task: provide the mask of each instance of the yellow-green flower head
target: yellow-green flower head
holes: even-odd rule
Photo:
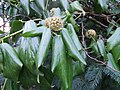
[[[86,33],[86,37],[89,38],[95,37],[96,35],[96,31],[92,29],[89,29]]]
[[[49,28],[54,31],[60,31],[63,26],[63,22],[61,18],[62,17],[55,16],[54,17],[50,17],[46,19],[45,20],[45,25]]]

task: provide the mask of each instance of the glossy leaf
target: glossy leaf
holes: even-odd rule
[[[20,0],[20,2],[23,8],[27,13],[28,16],[30,14],[30,10],[29,5],[30,1],[28,0]]]
[[[43,62],[45,60],[48,53],[48,50],[50,45],[52,34],[51,35],[51,31],[48,27],[48,29],[46,29],[43,33],[39,47],[36,57],[35,61],[36,59],[36,67],[39,68]]]
[[[80,11],[81,11],[83,15],[84,16],[85,16],[85,12],[81,6],[79,2],[80,1],[75,1],[70,4],[72,9],[72,11],[77,11],[75,10]]]
[[[65,10],[69,10],[70,8],[70,6],[68,0],[59,0]]]
[[[72,39],[78,50],[81,50],[82,48],[82,46],[76,33],[74,29],[74,28],[70,22],[67,26],[67,29]]]
[[[22,22],[18,20],[14,20],[13,22],[12,20],[10,32],[13,33],[21,29],[22,29],[23,23]]]
[[[112,68],[116,70],[120,70],[119,69],[111,53],[108,53],[107,56],[108,60],[108,64],[107,65]]]
[[[112,49],[112,54],[114,58],[116,63],[118,63],[118,62],[120,58],[120,45],[118,45]]]
[[[40,9],[45,10],[45,4],[44,0],[34,0],[36,4]]]
[[[4,76],[10,79],[17,81],[19,76],[19,73],[23,65],[19,58],[18,58],[17,54],[13,48],[8,44],[6,43],[2,43],[2,45],[1,46],[4,58],[3,57],[4,61],[3,64],[4,68],[3,66],[3,72]]]
[[[41,35],[45,30],[47,28],[45,26],[41,26],[41,27],[34,28],[34,30],[30,31],[28,31],[22,34],[23,37],[33,37]]]
[[[62,90],[64,90],[68,88],[67,73],[67,66],[66,53],[64,44],[61,36],[56,36],[53,40],[53,49],[54,47],[52,54],[53,52],[52,57],[52,71],[54,71],[56,75],[60,78],[61,82],[62,87],[61,85],[61,87],[65,89]]]
[[[120,27],[116,29],[114,33],[107,41],[107,46],[108,50],[110,50],[116,46],[120,44]]]
[[[99,49],[96,41],[92,40],[91,44],[90,45],[90,46],[95,53],[95,54],[99,55]]]
[[[73,41],[69,35],[68,30],[64,28],[63,28],[61,32],[64,42],[68,51],[68,53],[72,58],[73,56],[74,60],[78,60],[82,62],[82,63],[86,65],[86,62],[85,61],[80,54],[78,50]]]
[[[104,58],[106,60],[107,57],[104,44],[103,40],[98,40],[97,43],[100,53]]]
[[[19,40],[20,44],[18,52],[19,56],[23,63],[24,63],[25,67],[27,67],[29,71],[30,70],[32,73],[34,70],[35,56],[37,52],[39,46],[40,40],[40,38],[39,37],[35,37],[31,38],[32,37],[26,38],[23,37]],[[24,27],[23,30],[24,30],[23,33],[31,31],[35,29],[36,27],[37,29],[35,22],[31,20],[26,22]]]

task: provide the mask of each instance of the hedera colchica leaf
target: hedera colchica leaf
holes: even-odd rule
[[[20,39],[20,43],[18,51],[19,56],[23,63],[24,63],[25,67],[27,67],[29,71],[30,70],[32,73],[34,71],[34,67],[33,69],[35,61],[35,56],[37,52],[39,46],[40,40],[40,38],[38,37],[31,37],[27,38],[23,37]],[[24,30],[23,33],[31,31],[35,29],[36,27],[37,29],[36,23],[33,21],[31,20],[26,22],[24,27],[23,30]]]
[[[116,46],[120,44],[120,27],[116,29],[113,35],[109,38],[108,38],[107,42],[107,46],[108,50],[111,50]]]
[[[53,72],[59,77],[61,81],[61,85],[63,85],[60,87],[65,88],[62,90],[66,90],[68,88],[67,73],[67,62],[65,47],[61,36],[59,35],[60,36],[55,36],[53,39],[53,43],[52,58],[52,72]]]
[[[9,44],[5,43],[2,43],[1,45],[3,56],[3,61],[4,59],[3,64],[3,75],[6,77],[15,81],[17,81],[19,76],[20,71],[23,65],[19,58],[18,57],[18,56],[15,50],[14,51],[14,47],[13,49]]]
[[[34,30],[26,32],[21,35],[24,37],[33,37],[38,36],[44,32],[46,28],[45,26],[41,26],[41,27],[34,28]]]
[[[30,1],[28,0],[20,0],[20,2],[23,8],[27,13],[28,16],[30,13],[30,6],[29,5]]]
[[[61,34],[63,38],[65,44],[68,51],[68,54],[73,58],[75,59],[73,60],[78,60],[82,62],[82,63],[86,65],[86,63],[82,56],[80,54],[78,50],[73,41],[69,35],[68,30],[64,28],[63,28],[61,32]]]
[[[71,36],[71,38],[79,51],[82,49],[82,46],[76,33],[74,29],[74,28],[71,23],[68,23],[67,28],[68,31],[70,36]]]
[[[39,68],[43,62],[45,60],[48,53],[48,51],[50,44],[52,35],[51,32],[50,28],[47,28],[43,33],[39,47],[37,54],[35,58],[36,67]]]

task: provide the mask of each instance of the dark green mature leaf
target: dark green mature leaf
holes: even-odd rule
[[[95,54],[99,55],[99,51],[98,46],[96,41],[92,40],[91,44],[90,45],[90,46],[95,53]]]
[[[23,23],[22,22],[18,20],[14,20],[13,22],[12,20],[10,32],[13,33],[21,29],[23,25]]]
[[[81,50],[82,48],[82,46],[76,33],[73,26],[71,25],[73,24],[68,23],[67,28],[70,35],[72,39],[78,50]]]
[[[34,0],[36,4],[39,8],[40,9],[45,10],[45,4],[44,0]]]
[[[59,0],[65,10],[69,10],[70,8],[70,6],[68,0]]]
[[[23,37],[33,37],[41,35],[46,29],[46,27],[45,26],[41,26],[41,27],[34,28],[34,30],[30,31],[28,31],[22,34]]]
[[[5,79],[5,83],[6,81],[5,85],[4,90],[20,90],[20,87],[18,83],[14,82],[13,81],[9,79]]]
[[[3,69],[3,55],[1,49],[0,50],[0,74]]]
[[[72,60],[68,55],[66,61],[67,59],[67,77],[68,85],[68,89],[66,90],[72,90],[72,86],[73,78],[73,71],[74,73],[73,69],[72,64],[73,66],[72,61]]]
[[[8,9],[8,11],[7,15],[11,17],[16,15],[17,13],[17,9],[14,7],[10,6]]]
[[[108,50],[111,50],[116,46],[120,44],[120,27],[118,27],[115,31],[113,35],[107,40],[107,46]]]
[[[97,43],[100,53],[104,58],[106,60],[107,57],[104,44],[103,40],[98,40]]]
[[[20,2],[23,8],[27,13],[28,16],[30,14],[30,10],[29,5],[30,1],[28,0],[20,0]]]
[[[66,61],[67,57],[66,59],[66,53],[64,44],[61,36],[56,36],[53,40],[53,53],[52,57],[53,55],[52,60],[52,71],[54,71],[56,75],[60,78],[62,87],[62,90],[66,90],[68,87],[67,72],[67,61],[66,63],[67,59]]]
[[[22,37],[20,40],[20,44],[18,52],[19,54],[20,59],[21,59],[25,66],[26,67],[32,72],[34,71],[34,67],[33,69],[35,61],[35,56],[37,52],[39,46],[40,40],[40,38],[39,37],[35,37],[31,38],[32,37],[26,38]],[[31,20],[26,22],[24,27],[23,30],[24,30],[23,33],[31,31],[35,29],[36,27],[37,29],[37,27],[34,21]]]
[[[82,56],[80,54],[78,50],[73,41],[69,35],[68,30],[64,28],[63,28],[61,32],[61,33],[63,37],[64,42],[68,51],[68,53],[72,58],[73,56],[74,60],[78,60],[82,62],[82,63],[86,65],[86,63]]]
[[[112,50],[112,54],[114,58],[116,63],[118,63],[118,62],[120,58],[120,45],[115,46]]]
[[[36,67],[39,68],[43,62],[45,60],[48,53],[49,48],[51,39],[52,36],[51,31],[48,27],[43,33],[39,47],[35,60],[36,62]]]
[[[84,16],[85,16],[85,12],[81,6],[79,2],[80,1],[75,1],[70,4],[70,5],[72,9],[72,11],[81,11],[83,15]]]
[[[7,43],[3,43],[1,44],[2,52],[4,57],[3,60],[4,58],[3,64],[4,68],[3,66],[3,72],[4,76],[10,79],[17,81],[19,76],[19,73],[23,65],[19,58],[18,58],[17,54],[13,48],[8,44]]]
[[[30,5],[30,6],[32,9],[33,10],[37,13],[40,18],[41,16],[41,10],[36,6],[35,2],[31,2]]]
[[[20,77],[19,78],[21,85],[22,83],[22,87],[23,87],[27,90],[33,85],[37,84],[37,76],[36,76],[34,72],[34,74],[29,71],[28,69],[24,67],[20,73]]]
[[[107,56],[108,60],[108,64],[107,65],[112,68],[116,70],[120,70],[119,69],[111,53],[108,53]]]

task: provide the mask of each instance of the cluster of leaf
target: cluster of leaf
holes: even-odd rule
[[[35,89],[48,90],[55,89],[59,89],[65,87],[69,86],[68,90],[96,90],[103,89],[107,90],[106,88],[107,84],[111,81],[110,77],[114,80],[120,83],[120,77],[119,73],[120,65],[119,67],[120,51],[119,53],[120,45],[120,38],[119,15],[120,11],[119,0],[83,0],[75,1],[69,0],[71,3],[66,0],[5,0],[4,2],[5,6],[4,9],[1,9],[2,16],[3,12],[10,21],[11,27],[10,34],[16,32],[20,32],[17,30],[23,29],[23,33],[12,36],[12,40],[9,38],[3,41],[8,43],[1,44],[0,59],[0,71],[2,75],[8,79],[4,79],[4,85],[2,82],[3,89],[7,90],[11,89],[12,90],[18,90],[22,87],[26,89],[30,88],[34,88],[34,84],[37,88]],[[84,65],[79,61],[74,61],[70,59],[72,58],[67,56],[67,61],[63,60],[57,65],[55,61],[51,67],[51,57],[53,60],[56,59],[50,56],[56,55],[62,52],[58,57],[61,55],[64,60],[65,56],[65,51],[68,46],[69,45],[65,45],[65,50],[60,48],[64,48],[63,40],[65,43],[65,35],[62,36],[63,42],[60,36],[55,37],[50,34],[48,29],[46,33],[46,28],[43,23],[46,18],[50,17],[50,9],[56,7],[61,7],[56,9],[55,14],[59,16],[61,13],[64,23],[64,27],[67,27],[69,33],[73,40],[71,41],[76,42],[75,44],[80,51],[81,56],[86,60],[86,55],[82,48],[86,50],[86,52],[88,48],[88,55],[89,51],[93,52],[87,59],[87,65],[86,70]],[[85,30],[90,28],[95,29],[98,35],[93,39],[88,40],[88,39],[84,37],[81,33],[85,33],[81,29]],[[42,47],[44,47],[52,41],[49,41],[51,37],[54,37],[52,42],[53,45],[50,45],[49,48],[53,48],[48,53],[46,60],[44,54],[38,53],[38,51],[43,51],[47,56],[47,52],[44,52]],[[75,29],[76,30],[80,41],[84,38],[85,40],[83,44],[84,48],[81,45],[79,48],[78,42],[73,38],[77,35],[71,31]],[[98,65],[94,62],[90,62],[97,59],[98,61],[105,62],[104,66]],[[55,73],[51,72],[50,68],[53,68],[52,72],[57,67],[56,71],[57,77]],[[84,25],[84,27],[78,27],[77,23],[78,25]],[[44,63],[42,62],[41,57],[45,58],[44,59]],[[76,14],[82,14],[81,18]],[[59,52],[55,52],[55,48],[58,49]],[[84,74],[80,75],[84,70],[85,70]],[[40,42],[43,44],[39,47]],[[34,20],[27,21],[32,18]],[[63,31],[66,35],[66,30]],[[104,86],[104,81],[107,83]],[[36,59],[36,52],[38,55]],[[39,70],[35,68],[38,66]],[[71,76],[73,76],[73,82],[71,77]],[[67,52],[70,56],[68,49]],[[60,13],[60,10],[64,12]],[[47,51],[48,47],[45,48]],[[83,36],[81,40],[81,35]],[[39,65],[36,65],[36,61],[37,63]],[[106,80],[108,77],[108,81]],[[12,45],[13,47],[9,46]],[[5,32],[0,32],[3,33]]]

